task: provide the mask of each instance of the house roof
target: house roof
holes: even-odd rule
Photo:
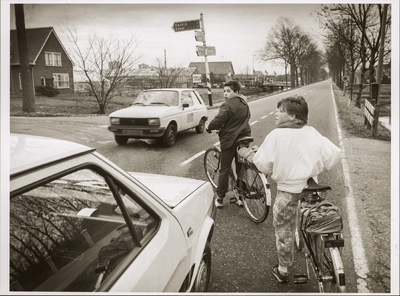
[[[231,62],[208,62],[209,70],[209,72],[217,75],[220,74],[226,75],[230,72],[233,76],[235,74],[234,71],[233,66]],[[199,73],[205,74],[205,63],[203,62],[191,62],[188,67],[195,67]]]
[[[27,42],[28,48],[28,57],[29,63],[34,65],[43,48],[52,32],[54,34],[70,61],[72,61],[57,35],[52,27],[46,27],[44,28],[40,28],[26,29]],[[20,64],[18,47],[17,30],[10,30],[10,65],[18,65]]]

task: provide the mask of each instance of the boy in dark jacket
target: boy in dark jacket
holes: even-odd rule
[[[236,148],[235,141],[240,138],[251,135],[251,129],[249,123],[250,115],[250,111],[248,106],[246,97],[239,94],[241,87],[239,82],[233,80],[224,84],[224,95],[225,101],[220,107],[218,115],[210,122],[206,129],[210,134],[212,130],[219,130],[219,135],[221,151],[221,165],[218,178],[217,197],[215,201],[215,204],[217,208],[223,207],[223,199],[228,189],[229,175],[233,158],[235,157],[237,174],[241,168],[238,163],[236,155]],[[242,207],[242,201],[237,200],[236,203]]]

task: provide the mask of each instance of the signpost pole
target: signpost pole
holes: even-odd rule
[[[209,106],[213,106],[212,101],[211,85],[209,69],[207,55],[207,51],[205,33],[205,29],[204,24],[203,15],[201,12],[200,17],[201,25],[201,29],[203,33],[204,36],[203,45],[205,49],[205,64],[206,76],[207,90],[209,102]]]

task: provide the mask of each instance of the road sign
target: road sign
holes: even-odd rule
[[[345,83],[346,82],[348,81],[348,77],[347,76],[343,76],[342,79]]]
[[[195,31],[195,40],[199,42],[204,42],[205,38],[204,33],[203,31]]]
[[[198,56],[205,56],[205,47],[203,46],[196,46],[196,52]],[[216,54],[216,50],[214,46],[207,46],[207,56],[215,56]]]
[[[176,32],[184,31],[189,30],[193,30],[200,29],[200,20],[189,20],[191,21],[174,22],[172,29]]]

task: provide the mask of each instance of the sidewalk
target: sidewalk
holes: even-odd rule
[[[391,266],[391,142],[360,138],[345,138],[344,143],[346,158],[347,159],[355,203],[357,217],[369,270],[367,281],[369,292],[378,293],[390,293],[391,280],[395,282],[396,279],[390,278]]]

